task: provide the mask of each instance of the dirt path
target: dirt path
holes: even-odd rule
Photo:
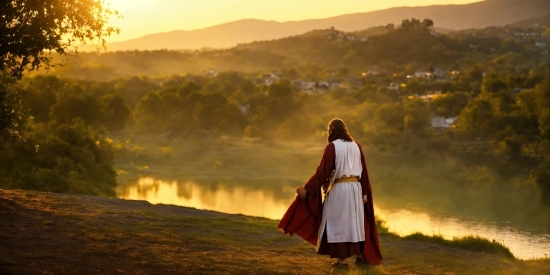
[[[15,190],[0,190],[0,274],[274,274],[326,274],[340,271],[330,269],[330,259],[316,254],[313,247],[297,237],[292,238],[277,231],[276,227],[277,221],[240,215],[233,215],[169,205],[152,205],[143,201],[133,201],[81,195],[71,195]],[[550,261],[519,261],[505,257],[462,250],[436,244],[405,240],[391,236],[380,236],[385,259],[381,266],[358,268],[353,264],[343,273],[356,274],[543,274],[550,269]]]

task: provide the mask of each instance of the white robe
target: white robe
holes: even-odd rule
[[[362,199],[362,190],[360,182],[342,182],[335,184],[331,184],[330,190],[324,202],[322,215],[321,226],[319,232],[319,239],[320,241],[326,229],[328,243],[353,242],[353,243],[365,241],[364,218],[364,211]],[[335,179],[354,176],[360,177],[362,172],[361,155],[358,145],[354,142],[345,142],[342,140],[335,140],[333,143],[335,147],[335,169],[332,174],[331,181],[333,183]]]

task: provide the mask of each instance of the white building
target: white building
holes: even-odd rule
[[[448,129],[453,128],[453,126],[456,120],[456,118],[446,118],[442,116],[435,116],[431,118],[431,125],[433,128],[444,129]]]

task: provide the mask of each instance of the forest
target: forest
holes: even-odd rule
[[[140,150],[126,144],[136,136],[162,136],[182,140],[230,138],[270,145],[277,141],[325,143],[326,122],[335,117],[343,118],[355,137],[379,162],[397,168],[386,176],[398,183],[410,180],[401,171],[414,171],[425,178],[405,186],[387,185],[384,192],[414,193],[417,198],[426,192],[436,197],[441,193],[457,195],[455,202],[466,200],[475,202],[477,208],[492,207],[505,210],[523,208],[538,218],[550,217],[550,59],[548,53],[550,42],[550,13],[547,17],[532,19],[507,26],[442,34],[434,31],[434,21],[407,19],[399,26],[389,25],[354,33],[345,33],[332,29],[313,31],[304,35],[240,45],[232,49],[192,51],[134,51],[107,53],[81,53],[77,56],[54,58],[59,65],[32,73],[15,83],[9,75],[2,75],[2,109],[11,111],[1,120],[7,130],[1,132],[0,187],[113,196],[117,185],[115,162]]]

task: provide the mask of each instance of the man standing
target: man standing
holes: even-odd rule
[[[317,241],[317,253],[339,259],[331,265],[337,267],[348,267],[347,258],[356,256],[356,264],[366,263],[378,264],[382,261],[374,215],[372,199],[372,193],[367,170],[363,153],[360,145],[354,141],[343,121],[339,119],[332,119],[328,125],[328,144],[325,148],[321,163],[314,174],[303,187],[298,187],[297,192],[300,198],[305,199],[310,195],[315,195],[323,189],[325,193],[325,200],[323,204],[322,215]]]

